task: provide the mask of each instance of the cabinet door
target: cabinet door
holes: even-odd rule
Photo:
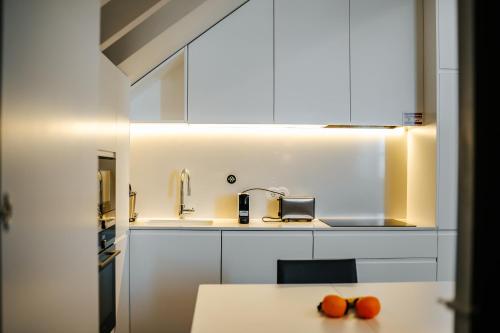
[[[405,259],[363,259],[357,260],[358,282],[402,282],[425,281],[436,281],[436,271],[437,267],[435,258],[422,259],[414,258],[409,258]]]
[[[440,231],[438,234],[438,268],[437,279],[440,281],[455,281],[456,277],[456,269],[457,231]]]
[[[157,122],[180,123],[186,122],[186,76],[187,54],[186,47],[172,56],[144,77],[134,83],[131,90],[130,103],[130,120],[136,122]]]
[[[417,106],[418,73],[419,69],[417,62],[418,43],[417,28],[419,23],[420,12],[417,8],[418,0],[350,0],[350,36],[351,58],[351,120],[353,125],[402,125],[403,113],[415,113]]]
[[[129,300],[130,300],[129,293],[130,288],[129,279],[129,235],[125,234],[115,240],[116,250],[120,250],[122,252],[116,258],[115,264],[116,270],[116,332],[123,333],[127,333],[130,331],[129,326],[130,321]]]
[[[439,43],[439,67],[445,69],[458,69],[458,21],[457,0],[438,0],[438,27],[439,31],[438,35]]]
[[[190,44],[188,48],[188,123],[273,123],[273,1],[265,0],[252,0],[245,4]]]
[[[131,332],[189,332],[199,284],[220,284],[220,266],[221,236],[220,231],[191,231],[157,230],[151,231],[135,230],[131,232],[130,257]]]
[[[312,253],[313,245],[312,232],[308,231],[224,231],[222,234],[222,283],[277,283],[277,259],[312,259]]]
[[[315,240],[314,245],[314,259],[346,259],[353,258],[360,259],[372,258],[376,259],[381,258],[437,258],[437,239],[436,232],[432,231],[315,231],[314,236]]]
[[[286,124],[349,124],[350,120],[349,61],[349,0],[318,0],[314,1],[294,0],[275,0],[275,122]]]
[[[437,124],[438,128],[437,132],[438,158],[437,171],[438,175],[437,194],[437,220],[438,228],[442,230],[457,230],[458,185],[458,144],[459,120],[458,73],[441,73],[439,76],[439,106]]]

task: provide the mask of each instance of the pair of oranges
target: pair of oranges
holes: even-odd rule
[[[379,300],[373,296],[345,299],[336,295],[327,295],[317,307],[319,311],[330,317],[338,318],[347,314],[349,308],[354,308],[356,312],[356,316],[363,319],[370,319],[375,317],[380,312],[381,306]]]

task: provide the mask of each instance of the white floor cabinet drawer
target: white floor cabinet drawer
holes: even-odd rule
[[[220,284],[221,231],[167,230],[132,230],[130,238],[130,312],[131,332],[138,333],[156,332],[177,333],[186,333],[190,331],[192,317],[195,306],[197,292],[199,284]]]
[[[345,259],[349,258],[364,259],[401,258],[437,258],[437,236],[435,231],[314,231],[314,259]]]
[[[436,281],[437,267],[436,259],[429,258],[421,259],[358,259],[356,265],[357,265],[358,281],[361,282],[402,282],[425,281]]]
[[[222,231],[222,283],[277,283],[277,259],[312,259],[313,237],[311,231]]]

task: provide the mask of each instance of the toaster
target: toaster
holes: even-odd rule
[[[315,217],[315,197],[291,197],[283,196],[278,199],[279,203],[279,210],[278,215],[282,221],[312,221]]]

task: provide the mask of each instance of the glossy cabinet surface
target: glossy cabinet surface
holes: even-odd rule
[[[235,124],[244,123],[273,123],[273,1],[263,0],[251,0],[195,40],[188,47],[188,123],[220,124],[231,123]]]
[[[313,237],[311,231],[222,231],[222,283],[276,283],[277,275],[277,259],[312,259]]]
[[[457,231],[438,231],[438,266],[437,279],[440,281],[454,281],[456,276],[456,262],[457,254],[456,256],[457,246]]]
[[[457,226],[458,186],[458,148],[459,116],[458,93],[458,83],[459,77],[458,73],[441,73],[438,78],[439,80],[439,109],[437,121],[438,125],[437,139],[438,154],[437,177],[438,181],[437,188],[437,225],[440,230],[455,230]]]
[[[443,69],[458,69],[458,9],[457,0],[438,0],[438,37],[439,59],[439,67]]]
[[[435,231],[315,231],[314,256],[315,259],[369,258],[410,258],[415,257],[422,258],[431,257],[435,258],[437,255],[437,240]]]
[[[131,332],[189,332],[196,299],[196,295],[199,284],[220,284],[221,231],[153,230],[154,231],[135,230],[131,232],[130,249],[130,280]]]
[[[418,43],[418,28],[420,20],[419,10],[420,0],[350,0],[350,43],[351,65],[351,122],[355,125],[402,125],[404,113],[417,113],[418,92],[419,88]]]
[[[349,58],[349,0],[318,0],[314,1],[294,0],[275,0],[275,122],[283,124],[350,124]]]
[[[129,300],[130,302],[129,291],[129,275],[130,271],[129,260],[129,234],[125,234],[115,240],[115,245],[116,249],[122,252],[115,258],[116,280],[116,327],[115,331],[121,333],[126,333],[130,331],[129,325],[130,321]]]
[[[436,281],[436,271],[437,269],[436,258],[426,258],[422,259],[418,258],[398,258],[394,259],[360,259],[356,261],[358,276],[358,280],[360,283],[367,282],[406,282],[429,281]]]
[[[436,258],[438,254],[436,231],[314,231],[314,259],[346,259],[353,258],[357,260],[358,278],[360,282],[436,281]]]
[[[191,42],[181,53],[179,65],[167,65],[177,61],[169,60],[135,84],[131,116],[134,121],[185,122],[193,124],[264,124],[375,125],[403,125],[404,113],[422,112],[419,106],[422,95],[421,44],[422,6],[419,0],[317,0],[312,2],[303,0],[250,0]],[[166,71],[159,79],[154,76]],[[169,66],[175,69],[165,70]]]
[[[102,131],[96,126],[101,120],[99,101],[100,63],[99,54],[99,3],[95,1],[72,1],[4,0],[2,4],[2,39],[1,118],[1,194],[8,193],[13,209],[9,230],[1,230],[1,292],[2,314],[0,322],[2,332],[65,332],[82,333],[98,331],[98,273],[96,239],[96,205],[97,201],[96,180],[98,142],[103,142]]]

